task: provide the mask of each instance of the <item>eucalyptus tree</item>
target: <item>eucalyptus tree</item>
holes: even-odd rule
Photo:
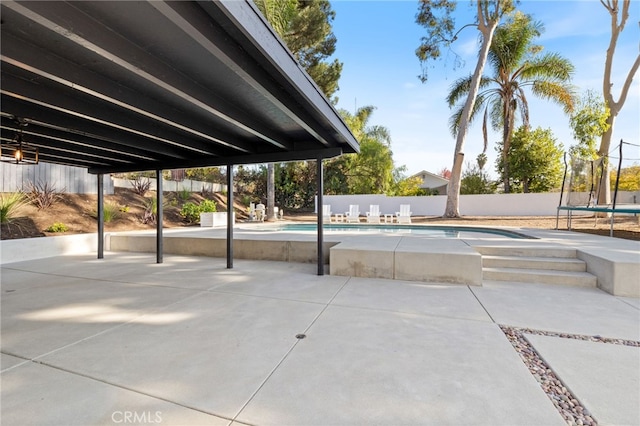
[[[495,31],[504,15],[512,11],[516,0],[476,0],[472,2],[476,8],[476,23],[463,26],[457,33],[453,15],[458,4],[456,0],[420,0],[416,22],[420,25],[425,27],[427,34],[421,40],[421,45],[416,49],[416,54],[423,65],[423,72],[420,78],[423,82],[427,81],[426,64],[441,57],[442,49],[450,49],[451,45],[457,38],[459,31],[468,26],[472,25],[476,27],[480,33],[481,44],[475,69],[469,84],[468,94],[460,115],[450,183],[448,187],[447,199],[444,217],[459,217],[459,200],[462,169],[464,158],[464,147],[468,131],[469,122],[475,105],[481,78]]]
[[[597,159],[598,155],[596,145],[597,141],[610,127],[608,120],[610,112],[601,96],[590,90],[587,90],[578,101],[575,109],[570,118],[570,124],[574,137],[578,143],[570,148],[570,152],[572,156],[578,156],[584,159],[591,160]]]
[[[542,24],[533,20],[527,15],[517,12],[496,30],[488,55],[488,61],[491,75],[481,77],[476,105],[471,114],[470,122],[480,115],[484,106],[483,133],[486,150],[488,120],[496,131],[502,131],[502,178],[505,192],[510,193],[510,163],[507,158],[518,112],[524,127],[529,127],[529,108],[525,89],[528,88],[534,96],[553,101],[564,108],[565,113],[570,113],[574,106],[574,89],[570,82],[574,68],[570,61],[555,53],[542,53],[542,47],[533,44],[533,40],[540,35],[544,28]],[[456,80],[452,86],[447,100],[450,107],[454,107],[460,100],[464,100],[468,94],[472,76]],[[451,130],[454,135],[458,132],[464,108],[464,103],[456,108],[450,119]]]
[[[624,81],[617,101],[614,99],[612,91],[613,85],[611,77],[615,52],[618,39],[620,34],[624,29],[629,16],[630,0],[600,0],[600,2],[605,8],[610,16],[611,37],[609,45],[607,49],[603,80],[603,94],[606,104],[610,111],[607,121],[608,129],[603,133],[598,154],[602,157],[606,156],[609,152],[615,120],[626,100],[632,81],[640,66],[640,51],[638,52]],[[606,204],[610,202],[610,189],[609,185],[605,185],[604,191],[599,191],[600,196],[599,203]]]

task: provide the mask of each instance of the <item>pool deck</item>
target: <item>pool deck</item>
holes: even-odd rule
[[[231,270],[221,258],[169,255],[158,265],[153,254],[110,252],[100,261],[92,254],[61,256],[2,265],[1,423],[8,425],[102,425],[133,424],[190,425],[347,425],[367,424],[564,425],[564,419],[498,326],[504,325],[561,333],[640,341],[640,299],[613,296],[598,289],[515,283],[483,282],[482,287],[316,274],[316,265],[292,262],[237,260]],[[640,424],[640,347],[527,334],[527,339],[599,424]]]

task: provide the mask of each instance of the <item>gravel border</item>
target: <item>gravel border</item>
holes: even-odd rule
[[[512,327],[504,325],[498,325],[501,329],[528,368],[568,425],[594,426],[598,424],[595,418],[552,370],[526,338],[525,334],[539,335],[589,341],[601,343],[640,347],[640,342],[631,340],[606,338],[597,335],[593,336],[571,334],[545,331],[526,328]]]

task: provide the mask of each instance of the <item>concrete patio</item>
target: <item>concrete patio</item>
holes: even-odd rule
[[[8,425],[73,425],[116,424],[213,425],[247,424],[308,425],[393,424],[561,425],[566,423],[500,329],[504,325],[554,332],[640,341],[640,299],[612,296],[601,289],[484,281],[481,287],[340,276],[316,276],[314,264],[237,259],[230,271],[222,258],[165,255],[164,264],[155,264],[155,255],[140,253],[107,253],[105,260],[95,260],[95,254],[60,256],[2,265],[2,356],[1,423]],[[527,339],[600,424],[640,424],[640,347],[527,334]]]

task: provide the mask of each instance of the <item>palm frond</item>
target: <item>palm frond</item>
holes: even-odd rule
[[[371,138],[385,144],[385,145],[390,146],[391,142],[391,137],[389,129],[383,126],[376,125],[369,127],[366,131],[366,135]]]
[[[470,76],[456,80],[452,86],[449,94],[446,99],[450,108],[463,99],[467,100],[466,99],[470,91],[472,76]],[[493,81],[489,77],[482,76],[480,80],[479,87],[479,91],[491,85]]]
[[[576,100],[575,88],[571,85],[561,84],[549,81],[537,81],[533,83],[531,90],[533,94],[540,98],[550,100],[563,107],[565,113],[571,113],[574,108]]]
[[[485,109],[482,128],[483,136],[483,155],[486,151],[488,146],[488,134],[487,130],[488,110],[489,110],[488,105]]]
[[[512,18],[497,28],[493,38],[489,58],[494,70],[503,69],[508,74],[512,74],[514,70],[518,68],[531,52],[536,50],[531,41],[540,35],[544,28],[541,22],[532,20],[531,16],[520,13],[516,13]]]
[[[465,104],[461,103],[452,115],[451,114],[449,121],[450,131],[455,138],[459,130],[460,121],[461,119]],[[482,108],[486,101],[486,97],[482,94],[478,94],[475,101],[474,106],[469,119],[468,125],[471,125],[477,115],[478,111]]]
[[[492,99],[489,111],[490,111],[491,125],[494,130],[500,130],[504,125],[503,103],[502,99],[498,96],[497,96]]]
[[[454,106],[464,95],[469,93],[470,89],[471,79],[472,81],[472,75],[462,78],[457,79],[450,87],[450,90],[446,100],[450,108]]]
[[[567,59],[556,53],[548,53],[540,57],[534,58],[527,62],[527,66],[520,72],[522,80],[536,80],[540,79],[561,82],[569,82],[571,79],[575,70],[573,64]]]
[[[524,91],[521,86],[518,90],[517,96],[519,100],[519,104],[520,116],[522,119],[523,125],[527,128],[529,128],[529,108],[527,99]]]
[[[449,118],[449,128],[452,135],[455,138],[458,132],[459,128],[460,121],[464,107],[464,105],[460,105]]]

